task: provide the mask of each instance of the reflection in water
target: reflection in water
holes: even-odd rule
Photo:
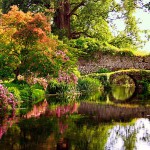
[[[8,128],[12,126],[16,121],[17,120],[15,116],[15,112],[14,110],[11,114],[11,115],[6,113],[3,117],[4,118],[0,118],[0,139],[1,139],[3,135],[7,132]]]
[[[63,116],[65,116],[69,114],[71,114],[75,112],[77,112],[78,106],[78,104],[76,103],[72,103],[74,104],[70,104],[61,106],[58,105],[55,109],[48,109],[46,113],[47,116],[55,116],[59,118]]]
[[[78,107],[78,113],[84,115],[89,116],[94,119],[100,122],[111,122],[112,120],[119,121],[129,121],[134,118],[148,117],[148,116],[150,113],[150,109],[149,107],[145,107],[139,106],[140,107],[127,106],[129,107],[124,106],[108,105],[104,105],[88,102],[83,102],[80,105],[79,109]]]
[[[44,101],[34,105],[32,109],[25,115],[23,116],[26,118],[37,117],[41,117],[39,116],[45,113],[48,107],[48,104],[46,100],[44,100]]]
[[[61,106],[58,105],[58,106],[52,109],[50,109],[47,101],[45,99],[44,101],[34,105],[32,109],[25,115],[24,114],[24,118],[39,117],[44,114],[47,116],[57,116],[59,118],[62,116],[67,114],[67,113],[71,114],[77,111],[78,105],[77,103],[70,104]]]
[[[150,150],[150,121],[147,119],[139,119],[134,123],[126,123],[121,125],[114,123],[100,123],[96,122],[89,118],[80,116],[81,115],[68,115],[68,117],[63,116],[58,118],[57,116],[53,117],[48,116],[44,116],[36,118],[24,119],[12,126],[0,141],[0,148],[3,150],[15,150],[15,149],[19,150],[24,149],[41,150],[62,150],[60,149],[69,150],[74,150],[72,149],[81,150],[135,150],[133,149],[142,150],[143,146],[146,150]]]
[[[111,98],[106,92],[100,93],[89,96],[84,99],[79,99],[80,103],[73,103],[62,105],[56,105],[50,106],[46,100],[38,104],[34,105],[32,109],[15,124],[8,125],[9,120],[8,119],[0,124],[0,137],[2,137],[0,140],[0,149],[5,150],[20,150],[25,149],[40,150],[62,150],[60,149],[69,150],[136,150],[150,150],[150,123],[149,119],[138,119],[134,124],[128,123],[131,119],[144,117],[146,118],[150,114],[150,110],[148,106],[136,106],[121,104],[117,104],[113,105]],[[112,94],[113,97],[118,100],[123,100],[127,99],[131,97],[134,91],[133,89],[128,89],[124,87],[114,87]],[[126,123],[118,124],[113,121],[126,121]]]
[[[112,90],[111,93],[112,91],[112,96],[117,100],[126,100],[130,98],[134,93],[135,91],[135,87],[133,86],[129,87],[121,86],[112,86]]]
[[[0,125],[0,140],[2,138],[3,134],[7,132],[8,128],[11,127],[14,122],[14,117],[9,117],[5,116],[5,117]]]
[[[145,105],[150,104],[150,94],[148,95],[147,95],[144,93],[138,93],[134,86],[127,87],[118,85],[113,85],[112,88],[112,90],[96,92],[97,93],[93,93],[86,95],[81,95],[78,100],[79,101],[88,101],[97,102],[103,104],[108,104],[121,103],[136,104],[141,105]]]
[[[141,118],[143,119],[139,119],[134,123],[136,124],[129,126],[131,125],[124,126],[118,125],[112,128],[109,132],[109,134],[110,134],[105,147],[106,150],[135,150],[133,149],[140,150],[150,150],[150,121],[147,119]]]

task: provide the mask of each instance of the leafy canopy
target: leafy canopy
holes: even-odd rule
[[[50,25],[46,16],[41,13],[33,13],[29,12],[25,13],[24,12],[19,10],[17,6],[12,6],[10,11],[6,14],[2,14],[1,21],[2,23],[0,27],[0,47],[1,57],[6,61],[7,65],[5,66],[1,64],[0,63],[1,69],[7,70],[7,67],[11,68],[10,70],[17,75],[20,74],[28,74],[32,72],[36,73],[41,76],[45,76],[48,74],[57,74],[57,72],[61,69],[62,65],[68,67],[69,59],[70,58],[66,59],[63,57],[67,57],[67,56],[69,52],[63,48],[60,50],[64,52],[63,56],[58,54],[59,49],[58,45],[58,41],[50,36],[50,32],[51,30]]]

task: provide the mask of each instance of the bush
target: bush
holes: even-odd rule
[[[13,94],[15,99],[18,103],[19,108],[21,103],[20,90],[19,92],[18,88],[14,87],[8,87],[8,91]]]
[[[32,95],[30,86],[24,81],[14,81],[10,83],[5,83],[5,86],[10,89],[18,89],[20,91],[20,95],[21,101],[23,101],[23,103],[21,105],[21,107],[28,107],[29,104],[30,106],[31,101],[30,103],[31,99],[31,95]]]
[[[59,82],[56,80],[51,80],[48,85],[47,89],[47,93],[50,94],[63,94],[70,91],[73,87],[73,85],[72,84],[68,84],[64,82]]]
[[[0,69],[1,67],[0,72],[0,79],[4,80],[7,79],[7,80],[11,78],[14,78],[13,68],[14,69],[12,66],[10,68],[10,64],[15,61],[13,58],[13,56],[8,55],[0,54]],[[0,45],[1,48],[1,44],[4,42],[1,42]],[[1,51],[3,49],[2,47]]]
[[[33,89],[32,92],[32,99],[34,102],[35,103],[36,103],[45,99],[45,91],[41,89]]]
[[[97,79],[86,77],[85,78],[83,77],[81,78],[79,78],[78,83],[78,87],[77,85],[78,90],[82,93],[84,92],[88,94],[89,93],[98,91],[100,88],[101,86],[102,88],[102,86],[101,82]]]
[[[21,100],[23,101],[22,105],[20,106],[25,107],[27,107],[31,105],[31,97],[32,93],[30,87],[29,88],[25,88],[21,90],[20,91]]]
[[[37,83],[33,85],[32,84],[31,89],[39,89],[44,90],[43,86],[38,83]]]
[[[80,37],[81,38],[71,40],[69,41],[69,45],[72,47],[76,48],[80,51],[81,51],[80,53],[85,55],[86,52],[87,56],[88,55],[96,51],[99,51],[102,44],[103,43],[101,43],[96,39],[92,38],[88,38]],[[84,53],[82,53],[83,51]]]
[[[9,92],[4,86],[0,84],[0,114],[2,114],[1,118],[2,116],[3,118],[3,115],[9,111],[10,110],[16,111],[15,110],[15,108],[17,104],[14,97],[12,93],[9,93]]]

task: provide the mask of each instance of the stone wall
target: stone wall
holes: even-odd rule
[[[81,58],[79,59],[78,64],[79,72],[80,70],[81,74],[87,74],[91,73],[96,72],[101,68],[106,68],[110,70],[115,71],[121,69],[143,69],[150,70],[150,56],[140,57],[142,56],[124,56],[118,55],[104,54],[99,52],[97,53],[96,53],[86,60],[87,59]]]

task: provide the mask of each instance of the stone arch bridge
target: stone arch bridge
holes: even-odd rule
[[[127,69],[129,70],[121,70],[113,72],[107,73],[94,73],[87,75],[90,77],[96,78],[100,80],[101,80],[104,85],[107,83],[111,85],[113,84],[114,80],[121,76],[125,76],[124,75],[129,77],[134,82],[135,86],[138,91],[142,89],[143,89],[144,85],[144,83],[149,82],[150,84],[150,70],[133,69],[132,69]]]

